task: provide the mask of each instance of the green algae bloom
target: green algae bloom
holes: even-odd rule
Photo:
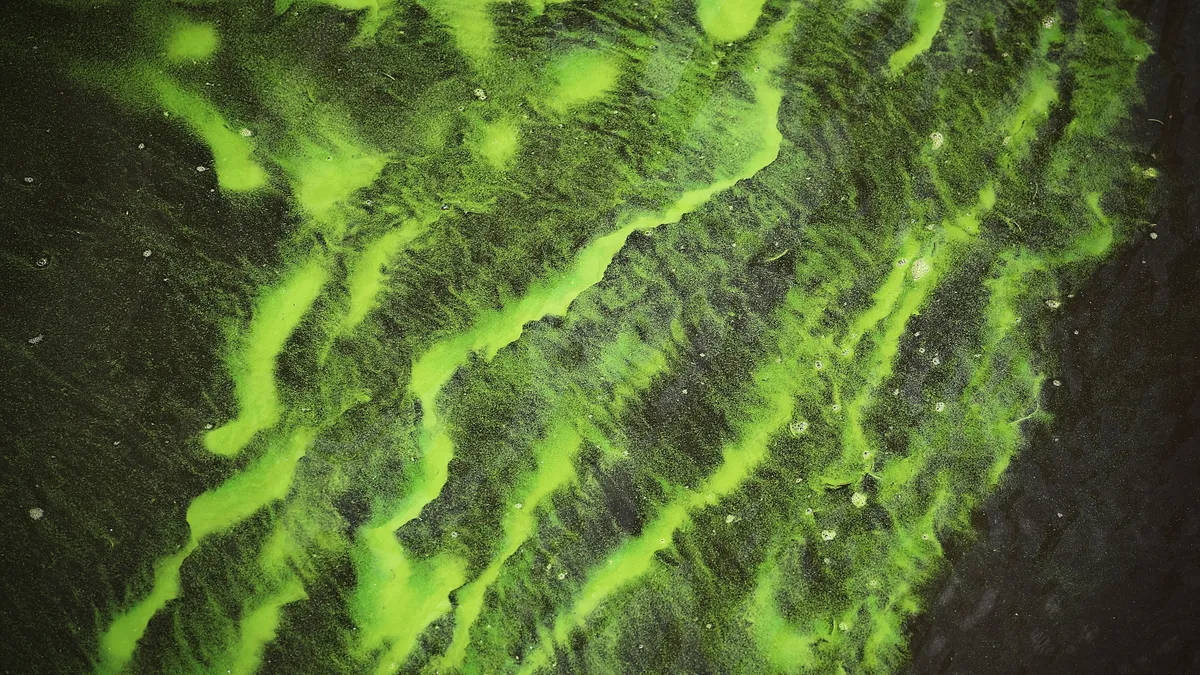
[[[950,534],[969,532],[971,511],[1004,480],[1040,413],[1055,356],[1041,347],[1052,306],[1137,233],[1158,188],[1125,139],[1148,36],[1112,2],[648,0],[596,3],[339,0],[263,3],[216,1],[54,9],[83,25],[103,10],[112,48],[62,56],[62,77],[111,100],[126,114],[203,157],[216,179],[202,189],[262,250],[219,253],[181,247],[171,275],[184,281],[176,320],[201,325],[211,375],[186,404],[214,411],[212,422],[169,451],[204,469],[162,491],[180,502],[135,554],[112,566],[86,642],[95,672],[614,673],[635,672],[884,673],[904,670],[908,620],[921,611]],[[181,240],[234,249],[199,223],[180,229]]]

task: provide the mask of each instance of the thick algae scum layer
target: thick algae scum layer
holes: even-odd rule
[[[926,604],[948,534],[968,531],[972,509],[1003,483],[1031,428],[1052,416],[1042,395],[1057,366],[1042,337],[1075,288],[1145,222],[1156,198],[1156,172],[1126,139],[1148,37],[1114,2],[776,1],[535,2],[277,2],[143,3],[47,10],[96,34],[76,49],[77,31],[62,32],[61,76],[156,132],[148,148],[177,181],[244,226],[236,246],[211,222],[179,227],[180,322],[206,327],[179,367],[208,363],[193,398],[162,403],[210,411],[186,442],[162,447],[190,467],[139,548],[98,572],[113,593],[97,602],[87,644],[95,672],[575,672],[880,673],[904,670],[908,622]],[[180,214],[184,188],[163,187],[157,214]]]

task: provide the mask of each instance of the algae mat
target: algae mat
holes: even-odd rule
[[[970,536],[971,510],[1004,483],[1030,429],[1053,418],[1043,392],[1059,384],[1045,332],[1093,269],[1150,228],[1160,171],[1128,138],[1150,35],[1113,2],[775,1],[508,2],[359,0],[130,2],[61,0],[7,9],[1,43],[16,94],[4,109],[14,152],[4,166],[7,299],[5,491],[21,574],[4,583],[23,610],[5,615],[6,633],[32,636],[13,672],[185,673],[893,672],[905,667],[910,623],[926,603],[948,536]]]

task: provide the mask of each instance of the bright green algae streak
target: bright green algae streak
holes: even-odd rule
[[[228,330],[213,351],[224,373],[209,393],[227,414],[186,449],[224,466],[225,480],[186,495],[186,534],[162,549],[100,614],[93,647],[97,672],[892,672],[904,668],[907,619],[921,610],[950,532],[968,532],[970,510],[999,485],[1023,446],[1023,427],[1049,418],[1040,393],[1056,367],[1040,336],[1074,286],[1129,237],[1154,195],[1153,167],[1138,166],[1122,125],[1137,97],[1137,64],[1149,54],[1140,27],[1108,3],[812,2],[491,3],[435,0],[413,3],[286,1],[266,9],[221,2],[128,11],[132,35],[146,47],[66,67],[137,114],[160,117],[211,155],[219,198],[256,214],[271,199],[288,206],[275,268],[244,270],[245,297],[218,309]]]

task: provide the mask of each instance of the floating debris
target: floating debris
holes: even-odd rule
[[[912,278],[914,281],[918,281],[929,273],[931,269],[929,262],[923,258],[915,259],[912,265]]]
[[[38,507],[34,507],[29,509],[28,513],[31,519],[35,521],[40,520],[44,515],[44,510]]]

